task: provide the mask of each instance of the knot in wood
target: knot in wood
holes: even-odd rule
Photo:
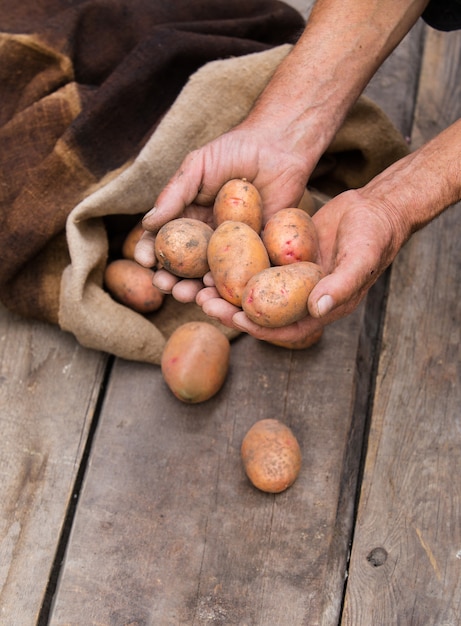
[[[388,554],[386,550],[382,547],[378,547],[371,550],[371,551],[366,558],[369,563],[374,567],[378,567],[382,565],[386,562]]]

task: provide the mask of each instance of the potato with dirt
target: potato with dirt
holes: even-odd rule
[[[273,265],[284,265],[301,261],[317,262],[318,256],[318,237],[314,222],[308,213],[299,208],[288,208],[280,210],[269,219],[262,232],[261,237],[266,248]]]
[[[135,248],[144,231],[141,220],[128,232],[123,242],[122,249],[122,258],[134,260],[134,254]]]
[[[213,233],[209,241],[207,255],[210,271],[217,290],[222,298],[237,306],[241,306],[243,291],[248,281],[253,275],[270,266],[270,260],[266,249],[259,235],[249,226],[242,222],[228,220],[219,225]]]
[[[208,272],[207,249],[213,230],[209,225],[198,219],[182,217],[174,219],[163,225],[159,230],[155,238],[155,254],[157,261],[157,269],[164,269],[180,278],[201,278]]]
[[[310,293],[314,287],[324,275],[319,265],[311,262],[298,262],[286,265],[267,268],[251,277],[248,281],[243,291],[241,305],[248,318],[260,326],[271,328],[276,328],[286,326],[302,319],[308,315],[307,301]]]
[[[192,321],[183,324],[176,328],[167,341],[162,353],[161,362],[161,371],[166,384],[175,396],[183,402],[193,404],[203,402],[211,398],[220,390],[226,379],[229,367],[230,351],[230,341],[220,329],[208,322]]]
[[[109,263],[106,267],[104,274],[104,283],[107,290],[113,297],[117,301],[142,314],[146,314],[151,313],[157,310],[162,306],[164,299],[164,294],[156,287],[152,283],[154,274],[153,270],[141,266],[131,259],[118,259]]]
[[[263,207],[261,195],[255,186],[246,179],[231,179],[221,187],[215,199],[213,211],[215,226],[218,226],[225,221],[229,220],[242,222],[247,224],[259,234],[261,232],[263,220]]]
[[[241,448],[241,457],[246,475],[254,486],[262,491],[270,493],[279,493],[285,490],[293,484],[297,478],[301,469],[302,459],[301,449],[297,440],[291,429],[279,420],[267,418],[257,421],[247,432],[242,441]]]

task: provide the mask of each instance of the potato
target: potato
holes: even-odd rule
[[[140,313],[145,314],[150,313],[159,309],[163,303],[164,298],[164,294],[156,287],[152,283],[154,273],[151,269],[143,267],[131,259],[118,259],[108,264],[105,270],[104,277],[104,282],[107,289],[114,299]]]
[[[231,179],[222,186],[215,199],[213,210],[215,226],[218,226],[225,221],[230,220],[242,222],[248,225],[259,234],[262,228],[263,214],[263,208],[261,196],[255,186],[244,178],[242,179]]]
[[[186,403],[199,403],[207,400],[217,393],[225,381],[228,372],[230,353],[230,342],[223,332],[208,322],[192,321],[181,325],[170,336],[164,348],[161,359],[161,369],[165,382],[176,397]]]
[[[318,257],[318,238],[314,222],[308,213],[298,208],[288,208],[280,210],[269,219],[264,228],[261,237],[268,252],[272,265],[284,265],[301,261],[308,261],[315,262]]]
[[[308,314],[307,301],[309,295],[315,285],[323,277],[323,272],[317,264],[309,262],[300,262],[287,265],[272,267],[264,270],[250,278],[242,294],[242,307],[249,319],[263,327],[282,327],[300,320]]]
[[[134,251],[137,243],[143,234],[144,230],[142,226],[142,222],[138,222],[132,229],[125,238],[122,247],[122,255],[125,259],[129,259],[134,260]]]
[[[318,343],[322,337],[324,330],[323,328],[319,328],[316,332],[310,335],[303,339],[291,341],[275,340],[266,340],[266,342],[283,348],[295,350],[299,350],[306,349]]]
[[[243,290],[250,277],[264,269],[270,267],[270,262],[268,254],[260,237],[252,228],[243,222],[227,221],[219,225],[213,233],[208,245],[208,262],[215,286],[221,297],[235,305],[240,307]]]
[[[200,220],[191,218],[176,218],[165,224],[159,229],[155,239],[155,254],[158,261],[157,265],[158,269],[163,268],[175,275],[182,278],[202,278],[209,269],[207,258],[207,246],[214,229]]]
[[[241,446],[241,456],[246,475],[254,486],[263,491],[271,493],[280,493],[292,485],[298,476],[301,468],[302,458],[300,447],[296,438],[290,428],[278,420],[274,419],[263,419],[253,424],[244,437]]]

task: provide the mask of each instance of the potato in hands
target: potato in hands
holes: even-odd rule
[[[223,185],[217,195],[214,202],[213,211],[215,226],[218,226],[225,221],[231,220],[246,223],[258,234],[261,232],[263,220],[263,207],[261,195],[255,186],[244,178],[240,179],[232,179]]]
[[[300,208],[286,208],[279,211],[270,218],[266,224],[261,235],[263,241],[273,265],[284,265],[304,261],[316,262],[318,257],[318,239],[315,225],[310,215]]]
[[[260,272],[249,279],[242,294],[242,307],[248,318],[260,326],[274,328],[286,326],[302,319],[308,315],[307,302],[308,297],[313,288],[323,276],[323,272],[317,264],[305,261],[281,266],[273,266]]]
[[[266,249],[259,235],[249,226],[242,222],[228,220],[219,225],[213,233],[208,245],[207,257],[210,270],[217,290],[222,298],[237,306],[241,306],[243,291],[248,281],[253,275],[270,266],[270,260]]]
[[[163,268],[180,278],[202,278],[209,270],[207,255],[208,244],[214,230],[201,220],[190,218],[177,218],[163,225],[158,232],[155,239],[155,255],[157,259],[157,269]]]

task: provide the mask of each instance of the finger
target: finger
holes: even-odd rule
[[[319,338],[319,334],[323,329],[323,324],[317,320],[309,316],[298,322],[279,328],[273,328],[263,327],[251,321],[242,310],[234,315],[233,320],[234,326],[240,330],[249,334],[258,339],[270,342],[293,343],[291,344],[307,345],[310,336],[313,342]]]
[[[317,283],[309,295],[308,302],[308,309],[311,316],[318,319],[328,319],[328,323],[339,316],[333,313],[340,311],[340,316],[352,312],[357,306],[368,290],[374,283],[382,272],[382,268],[366,253],[355,252],[354,255],[343,255],[333,271]]]
[[[221,298],[218,292],[214,287],[205,287],[197,294],[196,299],[196,303],[201,307],[203,307],[204,303],[208,300],[213,298],[217,299]]]
[[[183,213],[183,217],[191,218],[199,220],[209,225],[214,229],[214,223],[213,212],[212,207],[206,207],[198,205],[194,203],[185,208]]]
[[[163,269],[159,269],[161,270],[156,271],[153,278],[153,285],[160,289],[163,293],[170,294],[176,284],[180,280],[176,276]]]
[[[210,317],[219,320],[224,325],[231,328],[235,328],[233,321],[233,316],[241,309],[219,297],[216,298],[210,298],[205,301],[202,307],[203,312]]]
[[[161,192],[156,201],[155,206],[143,217],[143,227],[150,231],[155,231],[163,224],[181,215],[186,207],[192,204],[197,196],[200,190],[203,173],[203,161],[198,150],[189,154]]]
[[[215,283],[211,272],[207,272],[204,276],[203,278],[203,282],[205,286],[210,287],[214,287],[215,285]]]
[[[134,257],[136,261],[141,265],[148,268],[152,267],[156,264],[156,260],[154,247],[155,243],[155,237],[152,233],[145,231],[137,243],[134,252]]]
[[[178,301],[183,303],[187,303],[194,302],[198,293],[202,290],[203,284],[201,280],[195,279],[184,279],[178,281],[173,287],[171,292],[174,298]]]

